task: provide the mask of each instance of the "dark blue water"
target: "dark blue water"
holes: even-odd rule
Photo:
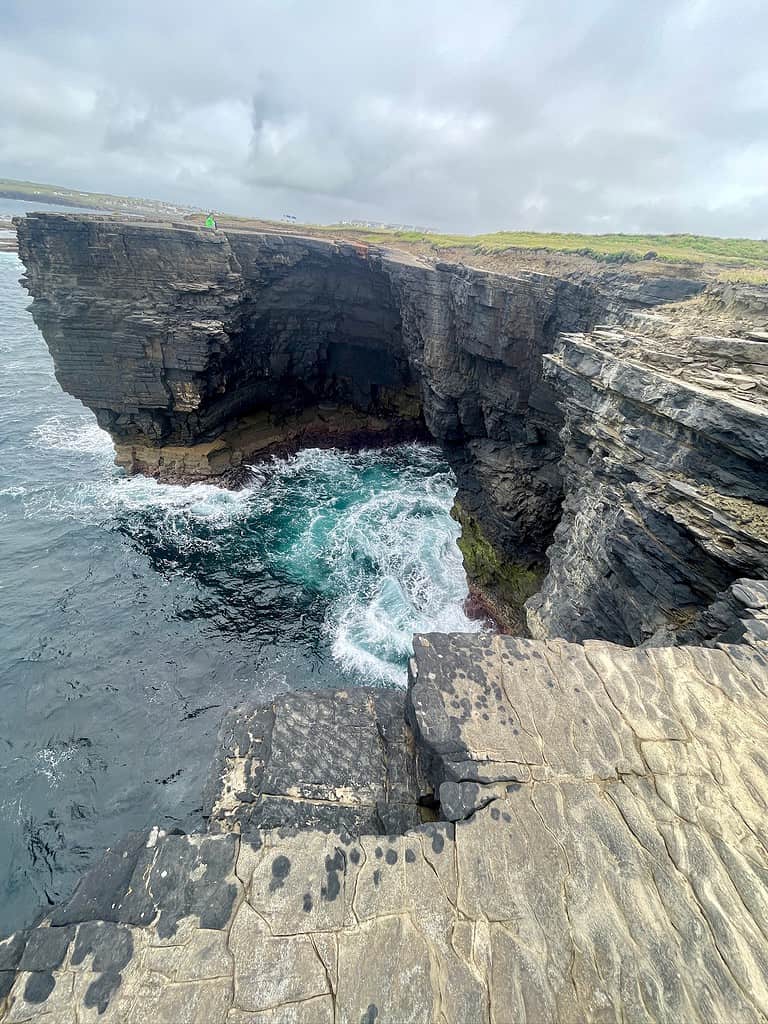
[[[360,684],[403,685],[412,632],[420,629],[476,629],[461,610],[467,589],[449,510],[455,490],[452,476],[437,450],[413,444],[382,452],[309,451],[263,468],[251,487],[237,494],[201,484],[186,489],[123,476],[113,467],[111,444],[90,413],[57,386],[48,352],[27,311],[28,297],[17,283],[23,267],[14,255],[0,254],[0,871],[0,934],[11,930],[69,891],[83,868],[108,844],[130,829],[155,823],[191,829],[199,824],[200,797],[221,716],[228,707],[297,688]]]

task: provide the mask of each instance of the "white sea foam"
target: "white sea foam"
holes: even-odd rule
[[[51,788],[56,788],[61,778],[60,765],[72,759],[77,751],[77,747],[73,745],[65,745],[58,748],[52,748],[48,747],[38,750],[35,755],[35,772],[44,776],[49,781]]]
[[[197,483],[185,486],[160,483],[154,479],[143,476],[124,477],[115,474],[105,479],[83,482],[53,498],[55,506],[61,513],[83,520],[106,525],[118,515],[134,513],[154,513],[159,517],[178,517],[223,528],[230,526],[249,500],[250,492],[246,490],[236,492],[210,484]]]
[[[223,554],[232,577],[251,568],[285,578],[326,601],[324,628],[334,660],[358,681],[402,685],[414,633],[433,631],[478,631],[482,626],[463,612],[468,588],[456,540],[460,529],[449,514],[456,486],[446,467],[437,469],[438,452],[415,445],[393,451],[346,453],[335,450],[305,450],[294,457],[258,467],[251,486],[236,492],[204,482],[180,487],[140,476],[125,478],[111,468],[95,479],[26,497],[32,514],[51,513],[110,530],[119,527],[149,548],[166,547],[165,557],[185,567],[188,555]]]
[[[111,459],[113,455],[112,441],[108,433],[100,428],[93,419],[85,419],[81,416],[52,415],[41,423],[31,433],[32,445],[50,450],[72,452],[88,455],[96,455]]]
[[[343,494],[335,470],[359,485],[360,458],[365,469],[387,459],[386,453],[366,453],[362,456],[349,456],[337,452],[310,458],[305,452],[305,465],[333,475],[328,501],[320,502],[283,558],[294,576],[318,584],[331,598],[325,620],[333,656],[343,669],[364,679],[402,685],[404,678],[403,664],[411,652],[413,633],[429,631],[478,631],[482,625],[464,614],[467,584],[456,540],[459,528],[449,515],[455,488],[449,472],[422,475],[406,462],[397,478],[384,481],[385,490],[377,490],[374,482],[360,489],[346,507],[338,498]],[[425,459],[421,466],[434,464],[435,453],[416,448],[407,456]]]

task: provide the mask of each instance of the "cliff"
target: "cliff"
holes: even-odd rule
[[[557,389],[565,416],[563,474],[566,499],[549,555],[550,571],[540,592],[528,602],[528,622],[534,636],[564,636],[578,641],[597,636],[626,644],[665,644],[707,639],[700,620],[707,607],[740,576],[768,577],[768,344],[750,339],[689,335],[657,316],[654,334],[602,328],[587,335],[564,335],[544,361],[545,378]]]
[[[290,695],[228,713],[204,801],[206,832],[190,836],[151,829],[120,839],[82,880],[72,897],[27,931],[0,942],[0,1020],[311,1023],[613,1020],[764,1021],[768,1018],[765,725],[768,720],[768,547],[767,516],[768,308],[759,289],[722,288],[668,274],[493,272],[312,238],[39,215],[18,224],[27,284],[62,385],[95,410],[126,468],[176,479],[226,475],[250,460],[303,443],[360,443],[425,433],[443,445],[457,472],[461,545],[469,572],[509,622],[548,569],[525,611],[534,640],[485,634],[416,636],[407,693],[366,689]]]
[[[444,447],[458,477],[456,515],[462,525],[462,549],[470,579],[500,621],[521,630],[521,604],[537,589],[546,567],[545,553],[560,517],[563,414],[553,384],[542,372],[543,355],[552,351],[561,332],[584,331],[602,320],[624,321],[660,303],[688,299],[702,291],[704,282],[668,273],[655,275],[601,270],[557,275],[528,269],[501,274],[346,242],[245,230],[207,231],[196,227],[36,213],[18,222],[19,242],[34,316],[50,347],[60,384],[86,404],[115,440],[117,461],[128,470],[179,480],[212,477],[237,479],[237,468],[265,455],[308,444],[362,444],[429,435]],[[576,635],[558,618],[563,636]]]

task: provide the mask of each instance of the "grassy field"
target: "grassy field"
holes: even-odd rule
[[[711,237],[688,234],[661,235],[548,233],[503,231],[477,235],[449,234],[381,228],[373,229],[347,225],[316,225],[278,222],[219,213],[218,217],[222,226],[249,227],[349,238],[372,244],[414,246],[436,252],[455,250],[487,254],[513,254],[517,251],[568,253],[586,256],[607,263],[626,263],[654,259],[675,263],[707,264],[713,271],[719,269],[724,279],[760,284],[768,283],[768,240]],[[194,214],[190,208],[143,199],[80,191],[53,185],[0,178],[0,197],[31,200],[114,211],[177,213],[195,222],[204,218],[205,213]]]
[[[518,249],[575,253],[607,262],[629,262],[653,258],[675,262],[736,264],[768,270],[768,240],[719,238],[687,234],[673,235],[644,235],[610,234],[599,235],[521,232],[501,232],[471,236],[377,229],[359,231],[358,237],[372,242],[384,240],[426,244],[436,250],[465,248],[479,252],[497,253]],[[331,230],[342,230],[338,225]]]

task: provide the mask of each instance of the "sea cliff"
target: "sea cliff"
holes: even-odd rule
[[[682,273],[497,273],[327,239],[37,215],[18,225],[34,315],[53,354],[59,381],[97,413],[126,469],[173,479],[234,479],[250,461],[301,444],[359,444],[424,433],[442,444],[456,472],[460,544],[472,586],[500,622],[533,638],[495,633],[417,635],[405,692],[365,688],[288,695],[227,713],[204,799],[205,830],[192,836],[150,828],[117,841],[63,904],[0,945],[0,1020],[333,1023],[610,1020],[765,1021],[768,1017],[768,847],[765,833],[768,769],[763,751],[768,709],[768,347],[768,307],[752,287],[723,289]]]
[[[696,586],[649,596],[647,586],[630,598],[652,603],[641,625],[626,627],[607,606],[588,619],[557,577],[577,565],[584,581],[602,572],[610,544],[591,556],[567,541],[586,480],[576,467],[592,457],[585,416],[578,412],[583,398],[568,391],[574,368],[557,370],[576,343],[561,340],[607,322],[627,329],[625,352],[616,341],[604,357],[640,378],[651,372],[662,378],[670,401],[627,404],[611,413],[613,430],[622,416],[640,432],[646,415],[649,433],[687,429],[685,446],[700,463],[732,460],[729,452],[692,413],[685,424],[667,413],[686,388],[687,369],[706,378],[708,352],[694,340],[704,326],[748,330],[764,326],[753,312],[738,309],[739,295],[704,294],[705,282],[688,273],[563,269],[561,276],[529,268],[505,274],[340,240],[244,230],[208,231],[198,227],[38,213],[18,222],[20,245],[33,312],[53,355],[60,384],[90,407],[114,439],[118,462],[129,470],[176,480],[216,478],[238,483],[248,462],[304,445],[385,443],[401,438],[427,435],[442,445],[457,475],[456,517],[463,526],[462,549],[474,594],[499,623],[514,631],[577,639],[587,636],[638,643],[712,599],[738,576],[763,574],[767,561],[760,542],[703,568]],[[758,431],[765,366],[744,357],[743,364]],[[727,432],[737,391],[713,390],[710,396]],[[695,350],[687,364],[679,355],[672,371],[660,367],[665,350]],[[632,445],[620,442],[617,473],[633,471]],[[731,497],[761,501],[758,490],[724,484]],[[610,334],[597,331],[582,342],[598,353]],[[602,395],[606,381],[582,375],[581,387]],[[738,456],[758,467],[762,456],[758,446]],[[525,611],[523,607],[550,570],[548,583]],[[600,489],[588,486],[590,502],[599,501]],[[729,342],[731,352],[745,348],[739,339]],[[652,512],[639,513],[645,530]],[[667,455],[659,451],[660,473]]]

